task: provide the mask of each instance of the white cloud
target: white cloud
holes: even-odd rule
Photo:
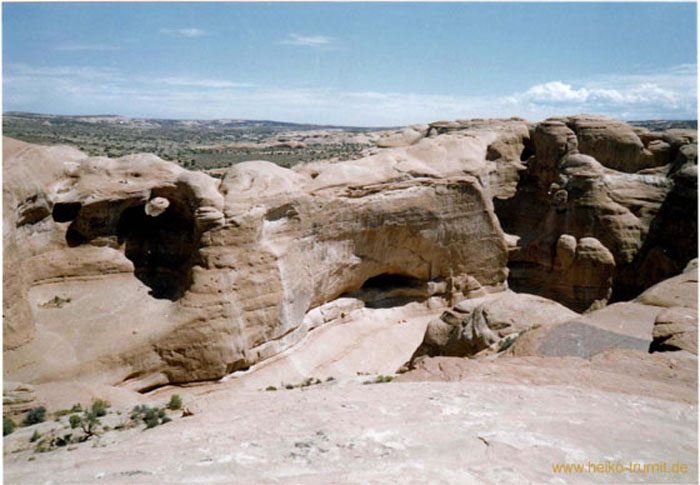
[[[578,103],[585,102],[588,96],[588,91],[585,89],[574,90],[571,86],[557,81],[547,83],[538,85],[532,87],[524,93],[524,97],[533,102],[545,103],[574,102]]]
[[[60,79],[75,78],[93,79],[96,78],[112,78],[120,75],[120,71],[116,68],[106,67],[80,66],[65,66],[35,67],[22,63],[11,63],[6,65],[3,73],[4,81],[8,78],[29,80],[33,79],[42,78]]]
[[[533,86],[520,96],[523,100],[538,104],[549,105],[568,104],[579,105],[588,103],[597,104],[607,104],[612,106],[629,105],[638,105],[676,102],[680,97],[679,93],[661,88],[653,83],[643,83],[624,90],[618,89],[606,89],[581,87],[577,89],[568,84],[557,81]]]
[[[223,80],[209,79],[174,78],[161,78],[156,80],[156,82],[174,86],[185,86],[217,89],[236,88],[249,88],[254,86],[253,84],[245,83],[240,83]]]
[[[524,87],[522,91],[495,96],[467,96],[371,91],[341,91],[324,88],[299,89],[283,86],[262,86],[220,79],[166,76],[160,78],[129,75],[113,68],[68,66],[58,67],[32,67],[25,64],[4,65],[4,110],[85,113],[106,112],[143,117],[268,119],[329,124],[367,126],[391,126],[447,119],[502,117],[520,116],[535,121],[551,116],[567,115],[585,112],[606,115],[629,120],[652,119],[695,119],[697,111],[696,69],[694,65],[624,76],[610,75],[574,83],[558,80]]]
[[[162,34],[190,38],[202,37],[208,34],[205,31],[197,28],[189,27],[191,28],[170,29],[172,28],[162,28],[158,31]]]
[[[59,51],[115,51],[119,50],[119,47],[102,44],[65,44],[54,47],[54,50]]]
[[[328,47],[335,43],[335,39],[325,36],[319,35],[307,36],[291,33],[287,39],[280,41],[280,44],[313,47]]]

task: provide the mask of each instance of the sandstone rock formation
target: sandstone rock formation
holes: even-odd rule
[[[485,160],[486,147],[500,136],[494,129],[479,129],[471,135],[449,135],[390,150],[365,159],[339,164],[310,164],[293,171],[265,162],[248,162],[231,167],[221,182],[200,173],[192,173],[149,155],[134,155],[115,160],[85,157],[72,150],[69,157],[52,157],[53,150],[10,140],[5,144],[6,272],[23,277],[22,285],[6,281],[17,294],[4,302],[10,309],[5,327],[5,373],[22,382],[46,382],[77,377],[144,390],[168,383],[215,379],[269,357],[299,341],[309,329],[304,315],[344,294],[380,288],[422,287],[412,298],[425,299],[435,294],[451,297],[481,288],[497,290],[506,287],[506,244],[491,204],[491,193],[500,189],[481,182],[499,169],[496,163]],[[27,159],[32,152],[36,171],[41,162],[44,179],[25,189]],[[528,133],[521,123],[503,123],[504,131]],[[43,201],[44,211],[26,219],[37,201]]]
[[[464,357],[474,355],[500,342],[505,342],[518,337],[521,333],[534,328],[553,325],[574,319],[578,314],[553,301],[537,296],[506,291],[474,299],[466,300],[445,311],[439,319],[432,320],[428,325],[423,343],[417,350],[412,359],[425,355],[434,356],[438,355]]]
[[[661,312],[658,316],[654,324],[653,339],[651,350],[686,350],[696,355],[698,354],[698,314],[697,309],[678,307],[672,307]]]
[[[4,358],[6,379],[36,385],[74,379],[144,391],[167,384],[217,379],[275,356],[299,342],[308,332],[358,308],[386,308],[416,301],[438,311],[468,298],[483,298],[510,288],[550,298],[577,312],[603,307],[611,297],[632,296],[681,270],[698,251],[692,216],[697,198],[697,136],[692,132],[646,133],[610,119],[578,115],[532,124],[520,119],[440,122],[379,136],[374,154],[354,161],[304,163],[290,170],[264,161],[239,163],[226,171],[221,181],[144,154],[113,159],[90,157],[68,147],[39,147],[6,138],[4,148]],[[450,313],[429,329],[425,343],[439,353],[449,341],[459,355],[474,353],[526,328],[571,319],[576,313],[537,297],[503,293],[492,302],[459,315]],[[529,310],[511,319],[521,305]]]
[[[697,356],[697,296],[698,292],[697,271],[697,260],[693,260],[682,274],[659,283],[646,291],[633,301],[613,304],[582,316],[524,333],[507,353],[511,356],[521,357],[528,356],[559,357],[567,356],[589,358],[613,349],[634,349],[644,352],[684,350]]]
[[[651,285],[680,272],[687,261],[697,255],[697,175],[696,134],[692,132],[638,135],[626,125],[608,118],[584,116],[548,120],[537,125],[533,132],[534,154],[527,160],[527,170],[521,175],[516,196],[506,200],[496,200],[496,212],[505,232],[512,236],[509,252],[510,284],[515,291],[532,292],[561,302],[578,311],[601,306],[610,298],[621,300],[632,298]],[[572,255],[575,240],[579,243],[585,239],[588,247],[578,262]],[[655,145],[644,155],[651,143],[662,140],[668,147]]]

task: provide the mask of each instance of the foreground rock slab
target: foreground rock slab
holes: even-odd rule
[[[697,481],[697,405],[645,396],[607,392],[585,386],[555,385],[539,386],[465,381],[453,382],[408,382],[368,385],[341,383],[287,391],[208,391],[197,398],[199,413],[148,431],[106,434],[95,448],[89,442],[72,451],[62,450],[38,455],[28,464],[28,452],[4,456],[6,484],[47,483],[59,484],[76,483],[147,484],[179,483],[308,484],[343,483],[355,484],[374,483],[502,483],[685,483]],[[690,466],[687,474],[658,474],[554,473],[553,465],[568,463],[634,463],[681,462]]]

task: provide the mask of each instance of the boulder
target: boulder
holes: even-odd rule
[[[644,145],[631,126],[623,122],[610,118],[597,116],[579,115],[567,119],[567,125],[575,132],[578,143],[578,148],[581,153],[591,156],[607,167],[621,172],[633,173],[645,167],[640,164],[643,155]]]
[[[653,341],[650,347],[650,352],[669,350],[685,350],[698,356],[698,314],[697,309],[693,308],[679,307],[671,307],[660,312],[654,324],[653,334]]]
[[[423,342],[414,355],[413,360],[423,355],[472,356],[507,338],[513,338],[531,329],[552,325],[578,317],[578,314],[555,302],[535,295],[522,294],[506,291],[478,298],[465,300],[454,306],[451,311],[444,312],[440,319],[432,320],[428,325]]]
[[[20,414],[30,410],[38,406],[36,393],[34,387],[30,385],[5,380],[3,383],[3,414]]]
[[[392,148],[411,145],[417,142],[427,135],[428,127],[427,125],[415,125],[399,130],[382,133],[375,142],[376,146],[380,148]]]
[[[648,289],[638,296],[635,301],[643,304],[669,308],[674,307],[681,307],[694,309],[698,309],[698,275],[697,258],[689,263],[681,274],[661,282]]]

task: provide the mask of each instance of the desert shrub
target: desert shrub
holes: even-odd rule
[[[140,418],[148,409],[148,407],[144,405],[136,405],[132,410],[131,416],[130,416],[132,420],[136,420]]]
[[[167,406],[168,409],[173,410],[178,410],[182,408],[182,400],[180,396],[176,394],[171,396],[170,400]]]
[[[61,308],[64,304],[69,303],[73,300],[70,298],[63,298],[57,295],[51,299],[41,305],[43,307],[50,307]]]
[[[149,409],[145,414],[143,419],[146,424],[147,429],[148,428],[152,428],[158,425],[159,423],[158,415],[155,409]]]
[[[74,439],[72,438],[72,434],[67,434],[62,437],[57,437],[51,440],[50,445],[49,443],[50,448],[61,447],[69,445],[69,444],[74,442]]]
[[[4,416],[3,417],[3,436],[7,436],[13,432],[16,425],[12,419],[8,417]]]
[[[36,442],[41,436],[41,434],[37,431],[39,430],[35,430],[30,439],[30,442]]]
[[[300,387],[308,387],[314,385],[319,384],[322,382],[317,378],[310,377],[303,381],[300,385]]]
[[[43,406],[39,406],[29,411],[25,418],[24,422],[27,426],[39,423],[45,421],[46,414],[46,410]]]
[[[135,421],[142,420],[146,425],[146,429],[152,428],[161,424],[171,421],[167,414],[166,410],[155,407],[153,408],[143,405],[139,405],[132,410],[131,419]]]
[[[74,414],[69,417],[69,423],[71,428],[74,429],[81,425],[81,418],[78,414]]]
[[[264,390],[269,391],[275,391],[278,389],[274,386],[271,385],[269,386]]]
[[[97,417],[101,417],[107,415],[107,409],[111,406],[109,402],[101,399],[98,399],[92,402],[91,408],[91,412]]]
[[[378,377],[373,380],[365,381],[364,384],[370,384],[387,383],[391,382],[394,378],[395,377],[391,376],[379,375]]]
[[[101,423],[97,416],[94,412],[85,410],[84,414],[80,417],[80,421],[79,425],[88,438],[97,434],[97,429]]]
[[[56,422],[60,420],[58,418],[74,413],[78,413],[82,412],[82,408],[80,404],[75,404],[69,409],[65,409],[57,411],[53,413],[56,418]]]

